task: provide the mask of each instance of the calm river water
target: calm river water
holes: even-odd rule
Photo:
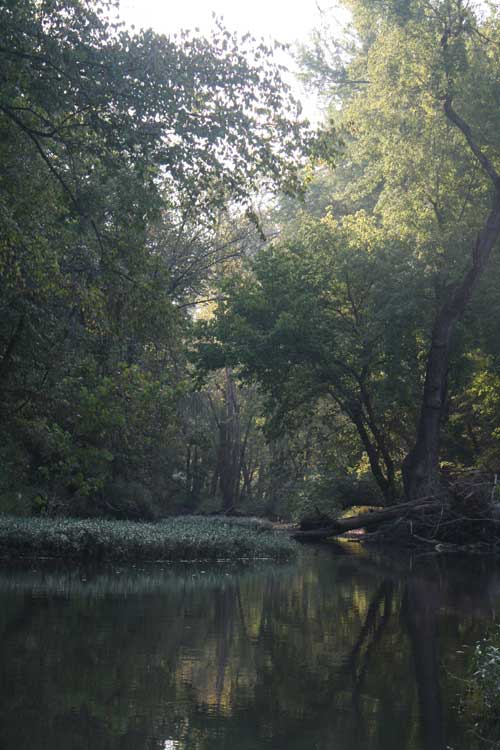
[[[3,750],[444,750],[469,750],[482,747],[461,721],[457,708],[472,644],[500,619],[500,566],[490,559],[429,556],[394,558],[368,553],[352,545],[340,547],[303,548],[297,562],[288,565],[218,566],[183,565],[70,571],[48,565],[28,565],[23,568],[0,567],[0,661],[1,669],[0,746]]]

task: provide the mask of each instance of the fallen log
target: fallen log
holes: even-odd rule
[[[442,502],[432,498],[425,498],[417,501],[399,504],[375,511],[370,511],[351,517],[336,519],[324,527],[304,531],[296,530],[291,533],[292,538],[299,540],[319,540],[340,535],[349,531],[361,529],[372,529],[387,522],[402,518],[408,518],[414,515],[422,514],[430,510],[439,511],[443,506]]]
[[[430,496],[346,518],[332,519],[320,527],[307,530],[294,530],[291,535],[294,539],[306,541],[317,541],[361,529],[366,532],[359,539],[368,542],[405,544],[409,546],[431,544],[437,549],[452,548],[488,548],[500,553],[500,508],[496,496],[497,483],[477,472],[473,472],[449,480],[438,496]]]

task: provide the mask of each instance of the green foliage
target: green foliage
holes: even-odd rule
[[[223,297],[214,320],[201,327],[200,367],[239,366],[243,378],[259,384],[266,394],[274,425],[279,424],[294,429],[307,408],[315,410],[321,402],[333,402],[338,410],[331,423],[330,441],[345,456],[345,437],[356,445],[342,467],[355,473],[369,467],[387,500],[391,501],[400,490],[400,465],[415,440],[423,385],[434,320],[471,264],[471,252],[491,204],[492,184],[460,129],[452,124],[442,108],[445,95],[452,100],[479,146],[498,167],[500,156],[498,93],[498,14],[477,14],[466,4],[450,2],[348,2],[353,22],[344,35],[326,26],[314,37],[312,47],[301,52],[305,79],[331,101],[330,116],[345,139],[335,174],[323,168],[312,178],[311,193],[302,211],[289,200],[282,205],[280,238],[260,251],[240,272],[221,283]],[[442,457],[458,465],[481,466],[497,472],[498,370],[498,279],[500,260],[496,253],[464,322],[453,337]],[[336,428],[347,419],[355,429],[349,434]]]
[[[258,382],[265,392],[277,422],[291,422],[296,411],[324,400],[330,402],[362,430],[365,423],[370,431],[375,419],[386,436],[387,449],[396,455],[415,419],[414,395],[421,375],[419,355],[425,341],[428,312],[417,303],[427,284],[425,272],[417,274],[412,252],[378,227],[363,211],[339,224],[329,215],[319,220],[304,216],[282,240],[265,248],[255,257],[246,273],[229,277],[223,284],[224,298],[214,319],[201,325],[200,356],[204,367],[220,366],[222,362],[239,367],[242,378]],[[361,437],[351,433],[346,436],[352,441]]]
[[[31,141],[75,207],[96,209],[95,198],[111,197],[110,187],[117,188],[126,179],[117,197],[135,205],[152,189],[167,189],[170,201],[202,201],[213,210],[229,193],[245,201],[252,185],[259,184],[263,176],[286,181],[296,180],[293,160],[301,156],[297,136],[302,126],[287,118],[297,108],[286,87],[281,85],[280,70],[269,60],[272,50],[246,36],[243,40],[219,26],[209,40],[184,33],[177,39],[158,35],[147,29],[133,35],[109,21],[108,4],[89,0],[69,4],[63,0],[38,3],[25,0],[20,3],[7,3],[2,10],[2,56],[6,64],[2,108],[9,124]],[[73,189],[74,181],[81,179],[91,163],[96,171],[78,198]],[[59,160],[77,156],[70,184],[65,180]],[[153,185],[160,173],[168,182]],[[141,190],[130,195],[131,186]],[[46,152],[43,144],[51,144]]]
[[[300,168],[315,140],[306,123],[297,118],[297,108],[272,57],[272,50],[248,37],[241,39],[219,26],[208,39],[184,33],[171,39],[148,30],[133,34],[110,20],[115,7],[99,0],[21,1],[0,6],[0,159],[3,165],[0,179],[0,405],[2,440],[0,493],[13,498],[12,488],[20,487],[37,510],[72,512],[106,513],[106,494],[123,497],[121,514],[131,502],[119,488],[134,480],[158,507],[174,509],[181,462],[179,403],[190,383],[184,354],[191,323],[186,311],[210,277],[223,251],[218,251],[216,224],[223,210],[248,207],[257,187],[301,191]]]
[[[242,40],[218,25],[209,38],[132,33],[110,20],[111,7],[97,0],[21,1],[0,7],[0,162],[0,438],[0,497],[3,510],[151,519],[168,512],[236,506],[282,517],[300,503],[354,501],[370,471],[385,501],[393,502],[401,490],[401,462],[414,443],[433,321],[470,264],[470,252],[491,202],[491,182],[463,134],[445,115],[442,102],[451,100],[491,165],[500,165],[498,90],[499,15],[450,1],[349,0],[352,22],[344,35],[333,25],[318,31],[310,48],[302,50],[303,76],[311,88],[318,86],[331,107],[323,130],[314,135],[301,117],[269,48],[246,36]],[[498,474],[500,260],[497,253],[452,343],[442,457],[450,465],[477,466]],[[257,212],[253,197],[281,188],[281,206]],[[190,361],[192,349],[205,385],[196,393]],[[221,297],[216,310],[202,314],[197,299]]]
[[[203,560],[259,558],[287,559],[295,553],[295,544],[285,535],[273,532],[269,527],[257,520],[233,520],[217,518],[187,517],[164,520],[155,524],[118,521],[61,519],[22,519],[10,517],[0,517],[0,545],[3,557],[54,557],[75,560],[123,561],[128,560]]]

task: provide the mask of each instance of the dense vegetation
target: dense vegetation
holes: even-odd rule
[[[222,282],[223,300],[204,330],[203,359],[210,366],[223,362],[239,368],[245,381],[260,383],[276,426],[294,431],[295,425],[311,421],[319,438],[317,475],[371,477],[386,504],[404,495],[410,500],[436,495],[445,478],[476,469],[493,478],[500,468],[500,447],[498,443],[499,393],[498,285],[500,265],[496,249],[500,232],[499,123],[500,61],[498,8],[476,10],[459,0],[439,2],[368,2],[348,2],[354,24],[343,39],[319,36],[312,48],[303,50],[304,76],[311,86],[320,86],[343,141],[336,170],[318,170],[303,207],[286,202],[282,211],[279,237]]]
[[[500,471],[500,255],[500,15],[493,3],[476,8],[462,0],[346,0],[352,21],[345,31],[325,25],[300,53],[304,82],[322,97],[328,114],[324,129],[313,134],[283,82],[270,48],[217,27],[211,38],[132,33],[111,21],[113,9],[98,0],[8,0],[0,5],[0,510],[14,515],[39,513],[150,520],[177,512],[240,511],[290,517],[316,507],[326,510],[361,503],[382,504],[436,494],[446,479],[474,470],[490,482]]]
[[[133,523],[124,521],[38,518],[26,519],[11,517],[0,517],[0,548],[2,557],[11,559],[44,557],[89,562],[127,561],[218,560],[269,558],[281,560],[294,556],[295,546],[288,537],[273,531],[268,525],[256,519],[247,519],[243,522],[237,519],[187,517],[172,518],[156,523]]]
[[[300,188],[297,167],[303,162],[304,138],[312,145],[306,125],[295,117],[296,106],[280,83],[280,72],[270,58],[271,51],[250,39],[240,40],[219,27],[210,40],[185,35],[175,40],[147,31],[132,35],[108,20],[113,11],[105,2],[25,1],[0,5],[1,60],[0,137],[1,162],[0,217],[1,322],[0,327],[1,490],[4,508],[13,512],[40,510],[147,517],[191,503],[195,469],[185,452],[191,450],[192,375],[185,363],[191,324],[189,311],[206,288],[215,269],[234,253],[240,237],[220,228],[232,212],[251,215],[251,198],[256,190],[278,185],[287,191]]]

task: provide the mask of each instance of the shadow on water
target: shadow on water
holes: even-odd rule
[[[353,545],[305,549],[294,565],[145,567],[69,571],[53,565],[0,568],[0,654],[2,670],[0,724],[0,746],[5,750],[119,749],[124,750],[254,750],[260,748],[300,750],[472,750],[482,747],[461,723],[456,700],[470,657],[470,645],[494,624],[500,609],[500,567],[492,559],[430,556],[397,558],[369,553]]]

